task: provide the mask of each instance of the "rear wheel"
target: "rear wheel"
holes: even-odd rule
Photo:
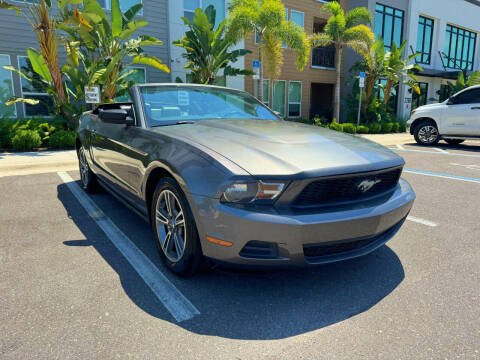
[[[437,144],[440,138],[437,126],[435,124],[433,121],[423,121],[418,125],[417,125],[414,131],[414,137],[416,142],[421,145],[433,145]]]
[[[160,180],[157,186],[153,197],[151,213],[153,229],[155,234],[157,247],[161,257],[166,266],[173,272],[179,275],[186,276],[194,275],[201,267],[203,257],[197,230],[195,222],[188,203],[183,193],[177,183],[172,178],[165,178]]]
[[[462,143],[466,140],[460,139],[444,139],[445,141],[446,142],[451,145],[457,145]]]
[[[91,170],[88,164],[83,146],[80,146],[78,152],[79,164],[79,168],[81,179],[82,186],[84,190],[88,193],[95,193],[99,191],[100,187],[97,180],[96,176]]]

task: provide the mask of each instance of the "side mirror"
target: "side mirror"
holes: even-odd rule
[[[449,98],[447,102],[447,105],[454,105],[456,103],[455,96],[454,98],[453,96]]]
[[[100,120],[106,123],[125,125],[129,126],[134,125],[134,120],[129,114],[127,110],[121,109],[109,109],[107,110],[103,109],[99,109],[99,116]]]

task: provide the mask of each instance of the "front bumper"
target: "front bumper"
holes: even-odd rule
[[[344,260],[364,255],[383,245],[394,236],[407,216],[414,202],[415,195],[411,187],[406,181],[401,179],[394,192],[376,200],[353,205],[301,213],[268,211],[254,211],[241,209],[223,204],[217,200],[200,196],[192,196],[196,206],[195,216],[204,255],[219,262],[257,267],[307,266]],[[274,255],[269,257],[261,256],[243,256],[242,249],[253,240],[254,244],[272,245]],[[229,248],[207,241],[206,236],[210,236],[233,243]]]

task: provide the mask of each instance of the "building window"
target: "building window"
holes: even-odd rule
[[[193,23],[194,13],[197,8],[202,8],[204,11],[208,6],[213,5],[216,11],[216,17],[215,28],[225,19],[226,13],[225,0],[184,0],[184,16],[191,22]]]
[[[10,106],[6,106],[5,103],[7,101],[14,95],[13,86],[13,81],[12,72],[3,68],[3,66],[10,66],[11,64],[9,55],[0,54],[0,117],[16,117],[16,109],[15,105]]]
[[[398,46],[402,43],[403,35],[403,31],[404,11],[379,4],[376,4],[375,19],[374,30],[377,40],[380,36],[383,40],[386,49],[390,50],[393,42]]]
[[[419,82],[418,85],[420,89],[420,94],[412,90],[412,105],[411,109],[413,110],[419,107],[427,104],[428,94],[428,83]]]
[[[21,77],[21,93],[23,98],[33,99],[39,101],[37,105],[24,104],[24,112],[25,116],[50,116],[53,110],[53,101],[50,95],[46,93],[47,86],[36,72],[34,72],[32,66],[28,57],[24,56],[18,56],[18,62],[20,71],[30,78],[32,82],[27,81],[25,78]]]
[[[440,87],[440,89],[438,93],[439,97],[439,101],[440,103],[445,101],[446,100],[452,95],[452,91],[450,86],[447,84],[441,84]]]
[[[270,94],[269,90],[270,88],[270,83],[268,79],[264,79],[263,83],[264,89],[264,102],[263,100],[264,105],[269,106],[270,100],[269,96]],[[259,84],[260,80],[255,80],[255,84],[254,95],[257,99],[258,98],[258,94]]]
[[[302,82],[298,81],[289,81],[288,98],[288,118],[296,118],[301,117],[301,111],[302,89]]]
[[[146,83],[146,69],[142,67],[128,67],[125,71],[125,72],[133,70],[134,71],[125,78],[127,79],[125,80],[134,82],[136,84],[141,84]],[[115,98],[115,101],[120,102],[131,102],[132,100],[129,92],[128,92],[124,94]]]
[[[279,112],[283,118],[286,114],[286,81],[284,80],[277,80],[279,81],[275,81],[273,91],[273,110]]]
[[[124,12],[125,12],[132,7],[132,6],[142,2],[142,0],[120,0],[120,7],[123,13]],[[111,1],[109,0],[97,0],[101,7],[108,10],[111,10]],[[143,14],[143,8],[140,12],[140,14]]]
[[[290,19],[293,22],[299,25],[303,28],[304,28],[304,13],[299,11],[293,10],[291,10]]]
[[[432,40],[433,36],[434,20],[421,16],[420,15],[417,36],[417,52],[421,54],[417,58],[417,62],[425,64],[430,64],[431,62]]]
[[[447,25],[445,45],[443,61],[445,67],[453,69],[473,70],[476,44],[476,33],[456,27],[451,25]]]
[[[397,93],[398,95],[398,85],[391,89],[391,94],[389,100],[387,104],[387,108],[390,113],[396,113],[398,102],[397,103],[398,98]],[[387,84],[387,80],[385,79],[379,79],[378,81],[377,79],[377,99],[381,102],[383,102],[384,98],[384,93],[383,89]],[[382,87],[378,86],[378,85],[382,85]]]

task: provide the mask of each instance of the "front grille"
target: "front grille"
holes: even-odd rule
[[[399,181],[402,170],[400,167],[393,169],[388,169],[384,171],[366,173],[335,177],[330,177],[313,181],[306,186],[293,202],[293,207],[303,207],[326,206],[333,204],[356,201],[376,196],[394,189]]]
[[[404,219],[382,233],[366,237],[344,241],[328,242],[316,244],[303,245],[304,255],[308,261],[313,261],[318,260],[324,257],[346,253],[364,248],[378,241],[379,242],[384,241],[385,237],[388,237],[391,233],[395,231],[400,227],[404,220]]]

